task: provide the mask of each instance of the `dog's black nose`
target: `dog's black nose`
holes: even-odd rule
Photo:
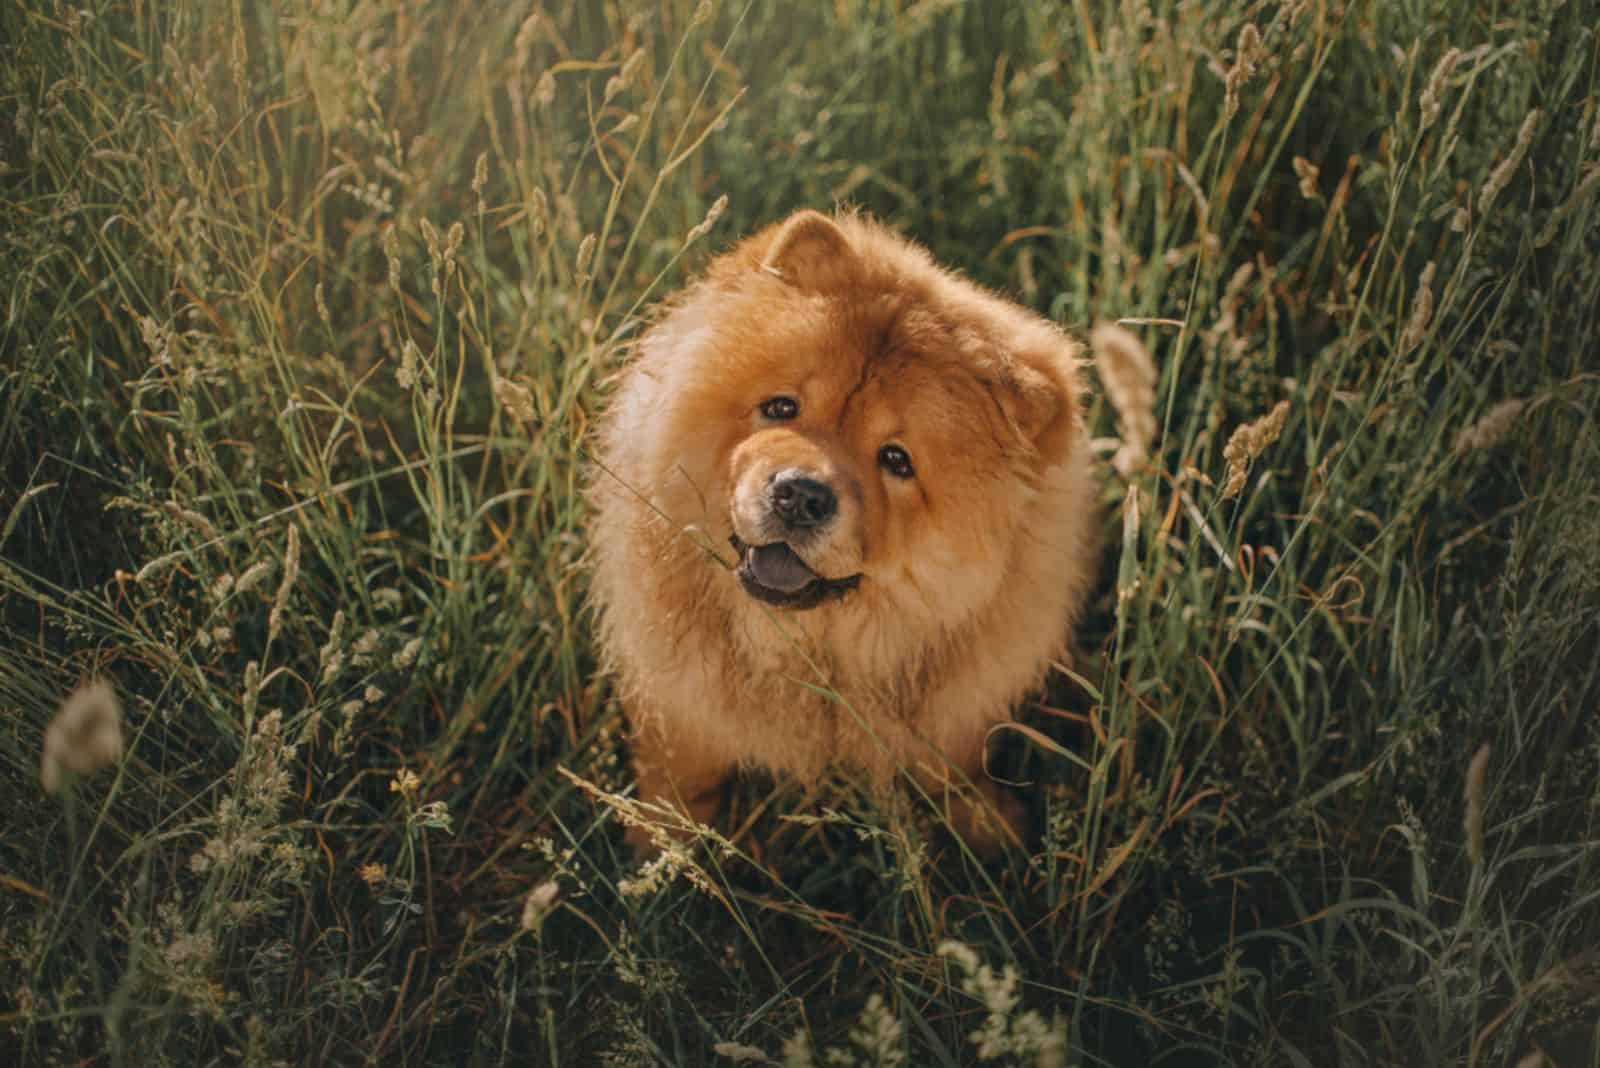
[[[817,527],[831,519],[837,511],[837,499],[833,490],[826,484],[796,471],[784,471],[774,477],[770,490],[773,511],[788,527],[800,529]]]

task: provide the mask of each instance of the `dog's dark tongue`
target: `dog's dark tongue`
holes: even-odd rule
[[[761,586],[783,593],[796,593],[815,580],[818,576],[784,543],[774,543],[748,549],[747,566],[751,575]]]

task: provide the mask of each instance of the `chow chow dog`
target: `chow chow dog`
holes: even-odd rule
[[[1095,486],[1081,412],[1078,345],[1038,316],[939,267],[925,250],[864,216],[800,211],[713,259],[704,277],[665,303],[621,374],[598,429],[590,500],[592,583],[604,656],[621,684],[640,801],[672,804],[702,823],[714,817],[733,771],[751,765],[808,782],[836,766],[854,768],[885,789],[902,773],[933,798],[954,830],[985,855],[1016,834],[1021,807],[983,769],[986,738],[1064,651],[1094,568]],[[647,831],[633,826],[629,842],[647,849]]]

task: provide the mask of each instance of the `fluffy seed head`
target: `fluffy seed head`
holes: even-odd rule
[[[1464,428],[1457,435],[1454,448],[1457,453],[1489,448],[1498,443],[1510,429],[1527,403],[1522,398],[1512,398],[1497,404],[1475,422]]]
[[[1148,455],[1157,431],[1154,409],[1157,372],[1152,359],[1135,334],[1116,323],[1104,322],[1094,328],[1090,336],[1096,367],[1107,398],[1117,414],[1119,434],[1123,442],[1112,460],[1114,468],[1127,479]]]
[[[87,776],[118,761],[122,757],[121,706],[112,688],[106,682],[97,680],[80,687],[64,701],[44,734],[41,764],[41,784],[47,794],[54,794],[60,789],[67,774]]]
[[[493,378],[493,391],[497,402],[505,413],[513,419],[525,425],[531,425],[537,423],[537,415],[531,391],[527,387],[497,375]]]

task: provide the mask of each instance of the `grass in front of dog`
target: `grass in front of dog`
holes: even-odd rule
[[[274,5],[102,1],[0,10],[6,316],[0,339],[0,793],[10,813],[0,855],[0,1043],[25,1063],[793,1064],[1490,1063],[1593,1056],[1600,988],[1596,765],[1600,757],[1600,444],[1594,340],[1600,327],[1600,84],[1592,2],[1498,11],[1317,4],[575,4],[516,9],[297,0]],[[619,842],[629,783],[618,712],[595,662],[581,566],[583,434],[643,313],[718,247],[793,207],[856,202],[1077,332],[1120,317],[1152,352],[1160,378],[1145,391],[1112,353],[1095,372],[1129,401],[1089,412],[1102,453],[1155,436],[1106,481],[1108,563],[1078,661],[997,745],[995,770],[1022,784],[1042,840],[987,869],[930,834],[926,812],[874,810],[842,780],[809,798],[752,784],[735,801],[734,832],[640,868]],[[83,695],[48,736],[58,705],[91,676],[115,688]]]

